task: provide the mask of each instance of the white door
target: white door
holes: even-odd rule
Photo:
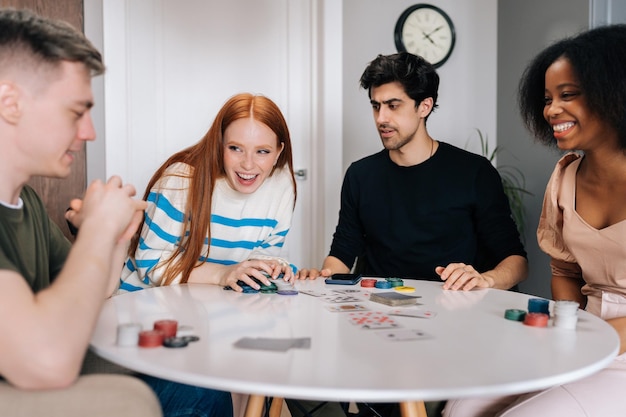
[[[136,186],[141,194],[153,172],[171,154],[198,141],[207,130],[220,107],[231,96],[240,92],[260,93],[271,98],[280,106],[289,124],[294,150],[294,168],[307,174],[298,181],[298,196],[294,222],[287,241],[291,262],[301,267],[318,266],[326,252],[329,239],[329,226],[324,223],[324,214],[330,211],[332,218],[337,205],[324,203],[324,180],[310,180],[316,173],[316,153],[323,142],[312,138],[326,129],[317,127],[318,85],[315,79],[317,70],[315,30],[317,4],[316,0],[240,0],[218,1],[196,0],[107,0],[102,2],[104,55],[106,64],[105,89],[106,175],[118,174]],[[338,198],[338,177],[332,186],[333,202]],[[337,167],[333,176],[340,177],[341,169]],[[337,220],[329,217],[329,224]]]

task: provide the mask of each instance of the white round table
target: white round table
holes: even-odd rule
[[[554,327],[537,328],[503,318],[506,309],[527,309],[529,295],[499,290],[476,290],[468,292],[444,291],[440,282],[405,281],[405,285],[415,287],[418,305],[393,307],[369,301],[370,293],[393,291],[355,286],[328,285],[319,280],[296,282],[297,289],[331,293],[335,290],[359,290],[346,295],[356,296],[367,309],[386,313],[395,309],[425,310],[435,312],[430,319],[398,316],[391,316],[402,329],[419,329],[430,337],[421,340],[401,341],[387,340],[376,333],[385,331],[363,329],[349,322],[345,312],[331,312],[323,298],[304,294],[292,295],[235,293],[212,285],[179,285],[154,288],[116,296],[106,301],[91,343],[92,348],[99,356],[136,371],[188,384],[241,393],[297,399],[369,402],[404,402],[519,393],[537,390],[583,378],[605,367],[617,354],[620,342],[614,329],[601,319],[579,309],[577,329],[567,330]],[[141,323],[144,329],[151,329],[155,320],[173,319],[201,338],[184,348],[155,348],[121,347],[116,345],[117,325],[127,323]],[[244,337],[285,338],[310,338],[310,348],[281,352],[235,348],[233,343]]]

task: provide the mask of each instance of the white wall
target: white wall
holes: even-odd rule
[[[479,128],[488,136],[491,146],[495,146],[496,136],[497,15],[497,0],[430,0],[426,2],[439,7],[448,13],[455,26],[456,34],[456,44],[448,61],[437,70],[440,77],[438,108],[428,121],[428,132],[436,139],[478,152],[480,147],[475,146],[477,139],[474,129]],[[367,64],[379,54],[389,54],[397,52],[394,41],[394,29],[397,19],[406,8],[418,2],[411,0],[344,0],[343,54],[343,112],[344,116],[343,137],[343,170],[352,162],[383,148],[375,128],[366,91],[360,89],[358,81]],[[468,147],[468,140],[472,141]]]
[[[283,48],[313,50],[310,63],[311,93],[301,89],[271,97],[287,108],[290,125],[311,141],[296,158],[296,168],[303,167],[310,171],[307,186],[316,197],[310,202],[300,198],[297,205],[311,204],[310,210],[297,216],[311,218],[315,226],[300,238],[311,266],[317,265],[327,253],[337,220],[342,175],[350,162],[380,150],[381,144],[374,127],[366,92],[359,89],[358,80],[367,63],[379,53],[395,53],[393,29],[400,14],[415,2],[411,0],[285,0],[279,1],[237,0],[238,4],[252,4],[246,14],[251,21],[241,20],[241,14],[227,12],[237,8],[212,1],[106,0],[103,14],[103,0],[85,0],[86,13],[100,16],[116,30],[108,32],[102,41],[107,63],[134,60],[140,62],[141,67],[120,69],[111,64],[107,73],[107,119],[126,119],[123,125],[111,125],[99,132],[100,140],[88,147],[88,180],[119,172],[142,189],[150,174],[167,155],[193,142],[205,131],[216,111],[226,98],[237,89],[263,92],[265,85],[288,75],[297,78],[292,69],[276,68],[276,73],[258,67],[258,59],[282,52],[263,47],[263,33],[255,36],[254,26],[265,12],[294,13],[301,18],[309,12],[309,21],[291,20],[292,28],[278,27],[279,31],[310,30],[314,38],[301,38],[311,43],[297,45],[298,38],[286,37]],[[487,135],[493,148],[496,140],[496,84],[497,0],[432,0],[431,3],[445,10],[454,22],[457,36],[455,48],[449,60],[438,71],[441,78],[439,108],[428,121],[429,132],[437,139],[478,152],[474,129],[479,128]],[[146,26],[143,38],[127,43],[120,40],[132,26],[127,22],[138,17],[144,12],[156,26]],[[180,31],[165,38],[158,22],[180,20]],[[119,91],[134,89],[140,96],[151,98],[145,110]],[[166,102],[164,94],[185,89],[189,92],[189,101]],[[181,48],[174,62],[158,63],[154,55],[160,51],[176,52],[176,48]],[[163,72],[179,75],[172,85],[158,85]],[[204,72],[206,80],[200,85],[187,86],[184,81]],[[219,45],[232,42],[251,53],[242,55]],[[310,108],[303,112],[293,102],[308,95]],[[220,13],[216,21],[203,21],[199,17],[204,13]],[[87,22],[86,32],[93,38],[97,35],[97,24]],[[177,11],[185,7],[193,9],[190,21]],[[210,68],[197,54],[212,53]],[[136,141],[155,148],[140,153]],[[292,67],[302,63],[303,57],[293,54]],[[308,2],[313,6],[310,11],[297,10]],[[145,42],[151,49],[146,52],[144,44],[132,42]],[[275,10],[266,6],[284,5]],[[165,139],[175,136],[175,143]],[[311,158],[305,163],[297,158]]]
[[[225,2],[198,0],[100,0],[102,23],[102,45],[107,71],[104,77],[104,96],[105,176],[116,174],[135,185],[141,195],[152,174],[168,156],[200,140],[211,124],[217,112],[228,98],[239,92],[249,92],[269,96],[281,108],[289,126],[292,140],[294,168],[308,170],[307,180],[298,181],[298,199],[291,230],[287,240],[289,260],[300,268],[315,265],[322,259],[322,229],[317,224],[326,202],[324,196],[312,195],[324,189],[324,176],[341,169],[326,166],[317,160],[320,153],[317,149],[324,140],[317,113],[324,101],[324,86],[318,87],[318,73],[325,63],[323,44],[318,33],[323,27],[318,18],[325,1],[305,0],[240,0]]]

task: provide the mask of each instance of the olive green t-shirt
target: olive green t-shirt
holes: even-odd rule
[[[49,286],[61,269],[70,250],[71,244],[65,237],[57,225],[50,219],[40,198],[31,187],[25,186],[20,195],[24,205],[19,209],[10,208],[0,204],[0,269],[6,269],[15,271],[24,276],[34,293]]]

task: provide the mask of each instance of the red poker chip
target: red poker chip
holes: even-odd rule
[[[157,330],[147,330],[139,332],[138,346],[147,348],[151,347],[158,347],[163,344],[164,336],[162,332]]]
[[[526,313],[524,320],[524,324],[527,325],[537,327],[546,327],[548,323],[549,316],[544,313]]]
[[[361,282],[361,286],[364,287],[375,287],[377,280],[375,279],[362,279]]]
[[[177,333],[177,327],[178,325],[176,320],[159,320],[154,323],[154,330],[162,332],[165,338],[175,337]]]

